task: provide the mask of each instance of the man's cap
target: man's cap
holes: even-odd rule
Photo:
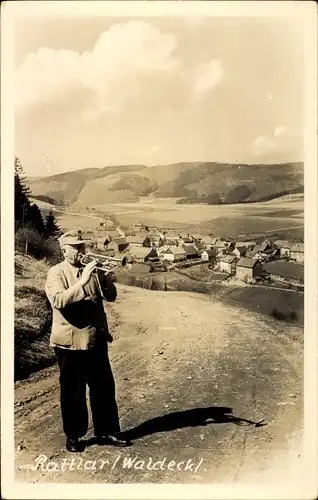
[[[58,238],[58,241],[61,248],[65,245],[81,245],[86,243],[90,240],[84,240],[82,237],[81,231],[79,229],[78,231],[74,230],[72,231],[68,231]]]

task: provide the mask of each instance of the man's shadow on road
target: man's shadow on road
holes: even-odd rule
[[[121,437],[131,442],[146,436],[162,432],[166,432],[188,427],[204,426],[210,424],[230,423],[241,426],[249,426],[260,427],[266,425],[263,420],[257,422],[232,415],[232,408],[226,407],[208,407],[206,408],[198,408],[175,412],[153,418],[146,421],[135,427],[121,433]],[[86,442],[86,447],[95,444],[95,440],[91,439]]]
[[[153,434],[161,432],[166,432],[187,427],[205,426],[209,424],[232,423],[243,426],[252,426],[259,427],[266,425],[263,420],[258,422],[234,416],[232,413],[232,409],[228,407],[210,407],[206,408],[198,408],[170,413],[162,416],[156,417],[146,421],[135,427],[126,431],[121,434],[123,438],[131,441]]]

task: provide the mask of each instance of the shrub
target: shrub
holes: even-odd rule
[[[152,279],[150,285],[150,289],[153,290],[160,290],[161,287],[160,286],[158,282],[156,281],[158,280]]]
[[[43,237],[34,229],[26,227],[21,227],[23,228],[18,229],[15,235],[15,250],[21,253],[27,254],[32,256],[38,259],[45,259],[51,264],[57,263],[61,261],[63,257],[58,243],[57,241],[50,238],[46,239]]]
[[[51,204],[56,205],[57,203],[55,199],[48,196],[42,195],[33,195],[32,193],[32,198],[35,199],[46,202]]]
[[[248,186],[244,185],[241,185],[237,186],[229,192],[225,198],[224,203],[228,204],[239,203],[246,200],[252,193],[252,192]]]
[[[290,314],[290,319],[292,323],[296,323],[298,320],[298,315],[296,311],[294,309]]]
[[[138,278],[135,276],[129,276],[127,280],[127,284],[130,286],[134,286],[150,290],[163,290],[163,286],[159,281],[155,279],[150,279],[152,280],[142,278]]]
[[[206,285],[202,283],[203,284],[199,284],[195,286],[193,291],[197,292],[198,293],[204,293],[204,294],[209,292],[209,289],[207,285],[206,287]]]
[[[222,202],[222,200],[218,192],[206,196],[203,200],[204,201],[210,205],[221,204]]]
[[[276,319],[281,320],[286,320],[286,315],[277,309],[275,308],[273,308],[272,314]]]
[[[132,286],[136,286],[136,282],[137,280],[135,276],[128,276],[128,285]]]
[[[275,308],[273,308],[273,310],[272,314],[276,319],[285,321],[293,323],[297,323],[298,321],[298,315],[296,311],[294,310],[290,311],[292,312],[285,313]]]
[[[55,363],[54,356],[48,346],[52,316],[52,310],[44,291],[32,286],[15,286],[15,293],[14,337],[14,359],[15,381],[27,377],[33,372]]]

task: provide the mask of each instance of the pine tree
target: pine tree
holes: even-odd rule
[[[19,175],[19,177],[23,190],[23,191],[27,197],[30,197],[32,193],[29,187],[27,178],[22,165],[18,157],[15,157],[15,173]]]
[[[28,218],[28,212],[30,208],[30,203],[29,198],[30,190],[27,185],[25,177],[22,166],[18,158],[15,158],[15,174],[14,178],[15,182],[15,222],[16,227],[23,226]]]
[[[37,232],[41,235],[43,235],[45,231],[45,227],[44,222],[42,218],[41,212],[39,208],[36,204],[33,204],[29,207],[26,222],[29,227],[32,227],[37,230]]]
[[[58,238],[62,233],[62,232],[56,221],[54,214],[52,210],[51,209],[49,213],[46,217],[45,224],[45,233],[46,237]]]

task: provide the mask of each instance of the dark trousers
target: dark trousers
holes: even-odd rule
[[[73,350],[54,348],[60,371],[60,401],[64,432],[68,438],[79,438],[85,435],[88,429],[88,414],[86,398],[86,384],[88,385],[94,430],[96,436],[116,433],[120,431],[118,412],[115,396],[115,384],[107,352],[107,347],[98,349],[86,350]]]

